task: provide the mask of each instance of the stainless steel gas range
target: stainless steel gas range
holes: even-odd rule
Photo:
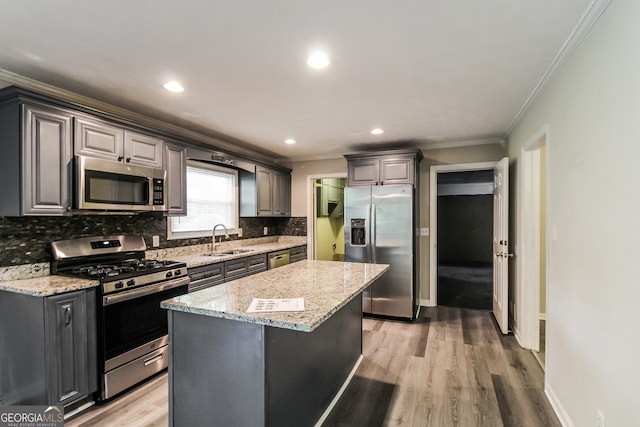
[[[106,400],[167,368],[168,346],[167,312],[160,308],[160,301],[187,293],[189,280],[185,263],[145,259],[146,244],[142,236],[128,235],[82,238],[52,242],[51,273],[98,280],[100,284],[97,305],[97,326],[99,389],[97,400]]]

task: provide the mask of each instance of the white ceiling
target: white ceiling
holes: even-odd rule
[[[333,157],[378,145],[387,148],[394,144],[426,147],[464,141],[499,141],[506,134],[593,0],[342,0],[181,0],[120,0],[98,1],[76,0],[0,0],[0,69],[153,116],[172,117],[174,123],[213,130],[269,151],[277,158],[296,160]],[[306,65],[306,56],[318,46],[326,50],[332,63],[325,70],[313,70]],[[186,86],[182,94],[168,93],[161,85],[172,78]],[[385,134],[375,136],[368,132],[375,127],[385,128]],[[297,139],[297,145],[284,145],[285,138]]]

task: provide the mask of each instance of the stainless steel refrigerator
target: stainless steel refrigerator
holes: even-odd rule
[[[390,269],[363,292],[363,309],[364,313],[395,317],[414,319],[417,311],[417,265],[416,206],[413,185],[389,185],[387,186],[362,186],[345,188],[344,206],[345,230],[345,261],[390,264]]]

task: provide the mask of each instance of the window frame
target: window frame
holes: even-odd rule
[[[238,233],[240,216],[239,211],[240,202],[239,197],[239,175],[236,169],[221,166],[199,161],[187,160],[186,165],[194,168],[205,169],[216,172],[234,176],[234,204],[233,209],[235,213],[235,217],[236,227],[227,229],[229,234],[234,234]],[[167,240],[188,239],[208,237],[212,237],[212,229],[217,224],[211,224],[211,230],[207,231],[202,230],[198,231],[174,232],[172,229],[172,224],[173,218],[177,218],[186,215],[175,215],[167,218]],[[188,215],[188,196],[189,190],[187,176],[184,177],[187,182],[185,200],[187,204],[187,217]],[[224,235],[224,230],[220,228],[216,230],[216,236]],[[184,173],[187,174],[186,168]]]

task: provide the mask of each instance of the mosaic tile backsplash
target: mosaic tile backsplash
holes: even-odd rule
[[[160,236],[160,245],[157,249],[209,243],[211,238],[167,240],[167,218],[159,215],[149,215],[110,215],[98,216],[82,215],[67,217],[0,217],[0,267],[5,267],[25,264],[48,263],[50,259],[50,243],[54,241],[89,236],[127,234],[138,234],[143,236],[150,248],[153,235]],[[268,236],[283,235],[306,236],[307,226],[307,217],[292,217],[290,218],[240,218],[240,226],[243,232],[242,240],[264,236],[264,227],[268,227]],[[238,239],[237,235],[230,235],[232,240]]]

